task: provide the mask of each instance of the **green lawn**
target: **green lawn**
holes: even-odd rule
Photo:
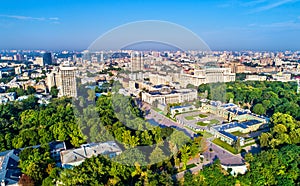
[[[246,137],[245,142],[250,141],[255,139],[253,138],[247,138]]]
[[[236,136],[241,136],[245,135],[245,134],[239,131],[235,131],[235,132],[230,133]]]
[[[207,116],[208,115],[200,114],[199,113],[199,117],[202,118],[206,118]]]
[[[208,124],[209,123],[205,123],[200,121],[200,122],[195,123],[200,126],[207,126]]]
[[[196,123],[197,125],[202,126],[207,126],[209,124],[217,124],[221,122],[217,121],[219,120],[213,119],[208,122],[210,123],[206,123],[201,121]]]
[[[212,119],[211,121],[210,119],[210,124],[219,124],[220,122],[220,121],[216,119]]]
[[[176,122],[176,119],[171,117],[170,114],[168,114],[164,116],[166,116],[166,117]],[[162,113],[161,112],[161,114],[162,114]]]
[[[191,168],[196,167],[196,164],[190,164],[186,166],[186,169],[190,169]]]
[[[186,116],[185,119],[188,120],[194,120],[194,117],[196,116]]]
[[[241,147],[244,148],[248,146],[251,146],[255,144],[256,144],[256,142],[252,142],[252,143],[247,144]]]
[[[224,142],[221,140],[217,138],[212,141],[212,142],[221,147],[225,149],[234,154],[238,154],[236,150],[237,149],[235,149],[230,145],[225,142]]]
[[[212,134],[206,131],[203,132],[203,137],[205,138],[209,138],[213,136]]]

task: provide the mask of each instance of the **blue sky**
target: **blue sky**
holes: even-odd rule
[[[47,49],[51,50],[60,49],[67,49],[82,50],[86,48],[96,39],[101,35],[113,28],[126,23],[134,21],[151,20],[158,20],[169,21],[183,26],[189,29],[195,33],[201,38],[214,50],[300,50],[300,0],[226,0],[222,1],[218,0],[209,0],[205,1],[195,0],[153,0],[149,1],[111,0],[91,0],[87,1],[79,0],[46,0],[42,1],[38,0],[2,0],[0,8],[0,49]]]

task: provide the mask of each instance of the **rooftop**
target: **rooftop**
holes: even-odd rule
[[[80,148],[62,151],[61,154],[61,160],[62,164],[70,164],[77,163],[83,161],[87,158],[91,158],[93,156],[97,156],[101,154],[104,155],[108,155],[114,153],[118,154],[122,152],[122,151],[118,145],[113,141],[107,141],[109,142],[99,143],[94,143],[83,145]]]
[[[0,179],[1,181],[4,180],[5,184],[9,185],[18,183],[19,179],[20,175],[21,177],[21,171],[19,167],[18,169],[18,165],[19,159],[18,155],[20,151],[21,150],[7,150],[9,151],[0,152]]]
[[[238,138],[238,137],[234,135],[224,131],[220,131],[218,132],[234,140],[237,140]]]

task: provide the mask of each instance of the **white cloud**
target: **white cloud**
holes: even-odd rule
[[[260,7],[252,11],[251,13],[261,12],[265,11],[270,10],[277,7],[290,3],[296,2],[299,0],[283,0],[275,2],[274,2],[270,4],[263,6]]]
[[[58,21],[60,19],[57,17],[50,17],[49,20],[53,20]]]
[[[254,24],[256,23],[250,24],[247,26],[250,28],[261,29],[263,28],[268,29],[285,30],[299,30],[300,28],[300,23],[298,21],[290,20],[288,21],[281,22],[277,22],[262,24]]]
[[[11,19],[22,20],[27,20],[42,21],[57,21],[60,19],[57,17],[52,17],[48,18],[42,17],[33,17],[29,16],[17,15],[12,15],[0,14],[0,17]]]
[[[250,7],[251,6],[255,6],[259,4],[265,3],[267,1],[265,0],[255,0],[253,1],[252,1],[241,3],[241,6]]]

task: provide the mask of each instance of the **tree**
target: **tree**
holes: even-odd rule
[[[25,95],[25,91],[21,88],[11,88],[6,91],[7,92],[15,92],[18,98],[19,97]]]
[[[247,160],[250,164],[250,170],[243,176],[239,176],[242,185],[296,185],[299,179],[299,155],[300,147],[296,145],[288,145],[278,149],[273,149],[265,151],[253,156]]]
[[[272,135],[269,133],[262,133],[260,137],[259,136],[260,141],[260,145],[263,147],[268,147],[269,145],[270,139]]]
[[[22,172],[32,178],[37,185],[41,184],[43,179],[47,177],[50,174],[46,172],[49,165],[50,164],[54,163],[54,161],[50,156],[50,152],[48,151],[46,145],[45,147],[35,148],[36,149],[30,148],[26,149],[20,153],[20,167]]]
[[[256,104],[253,108],[253,112],[259,115],[262,115],[266,113],[266,110],[263,105],[259,103],[260,104]]]
[[[127,166],[131,166],[136,162],[141,165],[142,163],[143,165],[146,160],[146,158],[145,156],[140,150],[136,148],[131,148],[133,149],[128,149],[124,151],[119,155],[114,158],[115,161],[119,163],[123,164]]]
[[[189,84],[185,87],[188,89],[194,89],[196,87],[192,84]]]
[[[53,98],[57,98],[59,91],[57,87],[56,86],[52,86],[54,87],[51,87],[50,94],[51,94]]]
[[[185,146],[184,144],[180,150],[181,158],[181,160],[183,164],[182,169],[185,170],[186,168],[187,163],[190,156],[190,148],[189,146],[185,144]]]
[[[208,143],[206,138],[202,137],[201,138],[199,146],[200,150],[199,151],[200,153],[204,153],[208,148]]]
[[[36,91],[34,87],[30,86],[28,86],[26,92],[29,96],[30,95],[36,93]]]
[[[228,102],[234,99],[234,94],[231,92],[227,92],[226,95],[226,101]]]
[[[298,144],[300,141],[300,139],[298,131],[300,131],[300,123],[297,121],[291,116],[288,114],[276,113],[272,116],[271,121],[271,128],[269,133],[265,133],[261,134],[260,138],[260,142],[262,147],[267,147],[276,148],[284,144]]]
[[[150,155],[149,158],[151,164],[158,163],[159,163],[165,160],[166,158],[167,160],[167,157],[161,149],[160,147],[156,146]]]
[[[240,140],[240,136],[234,143],[234,147],[236,151],[236,152],[240,153],[241,149]]]
[[[91,89],[90,89],[86,92],[88,92],[88,99],[89,101],[93,101],[95,98],[95,91]]]
[[[31,177],[26,175],[27,174],[22,174],[22,175],[18,183],[20,186],[34,186],[35,185],[34,182]]]

